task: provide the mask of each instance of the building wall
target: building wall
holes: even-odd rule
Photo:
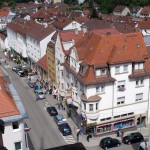
[[[25,137],[24,126],[23,120],[20,120],[20,124],[19,129],[18,131],[13,130],[12,125],[12,123],[11,122],[5,123],[5,131],[3,135],[2,134],[3,138],[3,143],[5,147],[9,150],[15,150],[15,146],[14,143],[17,142],[21,142],[22,144],[22,149],[24,150],[28,149],[26,147],[25,141]]]
[[[51,47],[48,45],[47,48],[47,56],[48,70],[48,76],[51,82],[53,82],[55,85],[56,81],[56,71],[55,56],[55,50]]]
[[[71,23],[64,28],[62,29],[65,30],[69,30],[76,29],[77,28],[80,32],[81,30],[81,26],[83,26],[79,23],[75,21],[72,21]]]

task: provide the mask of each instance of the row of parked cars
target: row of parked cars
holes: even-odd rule
[[[52,115],[54,119],[55,124],[56,123],[58,127],[58,128],[64,137],[65,136],[73,134],[72,133],[71,129],[67,122],[66,121],[66,120],[62,114],[58,114],[58,113],[55,107],[53,106],[49,107],[47,107],[47,111],[51,117]]]
[[[104,138],[100,141],[99,146],[104,149],[107,150],[109,148],[115,147],[119,147],[121,144],[121,142],[117,139],[109,137],[105,137],[107,138]],[[123,136],[122,142],[125,144],[130,144],[139,142],[143,142],[144,140],[144,138],[142,134],[138,132],[134,132],[136,133],[132,133],[124,137]],[[139,146],[139,150],[142,150],[141,147],[142,146]]]

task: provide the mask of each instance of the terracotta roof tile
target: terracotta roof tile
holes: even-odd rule
[[[0,84],[1,88],[0,93],[0,118],[6,117],[10,116],[19,115],[20,113],[18,109],[15,104],[14,100],[7,94],[4,83],[3,79],[0,75]]]
[[[47,60],[47,55],[45,54],[37,63],[41,68],[47,72],[48,71]]]
[[[150,29],[150,21],[141,21],[137,23],[138,26],[137,27],[141,29]]]
[[[144,6],[140,13],[142,15],[149,15],[150,13],[150,6]]]
[[[122,5],[121,5],[117,5],[113,11],[116,12],[121,12],[127,7]]]

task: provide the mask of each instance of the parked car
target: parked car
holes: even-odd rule
[[[104,138],[100,141],[99,146],[104,149],[107,150],[109,148],[115,147],[119,147],[121,144],[121,142],[117,139],[109,137],[105,137],[107,138]]]
[[[71,135],[72,133],[70,126],[69,127],[68,123],[61,123],[57,125],[59,126],[58,127],[60,131],[63,135],[64,136]]]
[[[17,74],[17,72],[22,70],[22,67],[20,66],[16,66],[12,68],[12,71],[16,72]]]
[[[45,99],[45,95],[42,90],[37,90],[36,93],[36,98],[39,99]]]
[[[34,90],[35,94],[39,89],[40,91],[40,89],[39,85],[35,84],[34,86]]]
[[[57,125],[61,123],[66,121],[66,120],[63,115],[59,114],[55,116],[54,115],[54,120]]]
[[[148,142],[141,142],[138,148],[138,150],[146,150],[146,149],[148,146]]]
[[[18,71],[17,74],[21,77],[25,77],[25,75],[24,71],[20,70],[22,71]]]
[[[51,115],[49,116],[54,116],[58,115],[58,113],[55,107],[51,106],[53,107],[47,107],[47,112]]]
[[[33,81],[29,81],[28,84],[31,88],[34,88],[34,85],[37,84]]]
[[[144,140],[143,135],[141,133],[137,132],[133,133],[132,133],[124,137],[123,136],[122,142],[126,144],[136,143],[139,142],[143,142]]]

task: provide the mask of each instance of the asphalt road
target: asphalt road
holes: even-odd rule
[[[22,101],[24,105],[26,111],[28,115],[28,119],[24,119],[27,124],[31,129],[29,132],[29,138],[31,149],[32,150],[40,150],[48,148],[55,147],[63,145],[67,144],[66,143],[60,134],[55,123],[54,122],[52,117],[50,117],[46,111],[43,106],[43,101],[36,101],[35,99],[35,95],[33,91],[27,84],[27,79],[23,78],[21,78],[14,72],[12,72],[11,68],[4,67],[4,68],[10,76],[11,80],[11,81],[14,85],[15,88],[21,98]]]
[[[13,73],[10,67],[4,67],[4,68],[10,76],[11,78],[11,80],[15,87],[18,93],[21,98],[24,105],[26,111],[28,115],[28,119],[24,119],[27,124],[31,129],[28,134],[29,143],[30,147],[30,150],[40,150],[48,148],[56,147],[58,146],[65,145],[66,143],[60,134],[60,133],[57,128],[57,127],[54,122],[52,117],[50,117],[46,111],[45,112],[43,101],[36,101],[35,99],[35,95],[32,89],[27,85],[27,81],[29,81],[25,78],[20,78],[14,71]],[[121,147],[116,148],[112,148],[112,150],[137,150],[138,148],[139,142],[138,144],[128,145],[122,144]],[[88,150],[103,150],[98,146],[90,146],[85,148]],[[0,56],[2,56],[1,54],[0,52]]]

